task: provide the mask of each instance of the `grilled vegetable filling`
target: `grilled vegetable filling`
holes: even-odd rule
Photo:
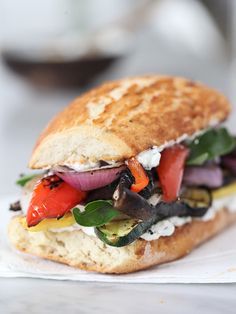
[[[236,139],[224,128],[217,128],[208,131],[191,141],[186,141],[180,144],[176,144],[164,149],[161,153],[161,157],[158,165],[150,170],[145,169],[137,158],[133,157],[127,161],[125,166],[119,166],[119,171],[109,170],[99,172],[99,170],[85,174],[67,172],[66,175],[58,173],[50,176],[45,175],[42,179],[38,181],[34,189],[27,213],[27,218],[24,224],[28,231],[35,231],[46,230],[48,220],[48,226],[68,226],[70,222],[81,226],[94,228],[96,236],[108,245],[119,247],[127,245],[139,238],[155,224],[172,217],[185,217],[200,218],[204,216],[212,204],[212,195],[220,194],[221,188],[227,189],[228,185],[236,181]],[[27,185],[32,176],[21,177],[17,183],[22,186]],[[93,185],[86,181],[92,179],[94,175],[98,183],[97,188],[89,189]],[[80,206],[75,206],[78,204],[83,204],[83,211]],[[45,182],[54,183],[46,186]],[[65,216],[67,223],[62,223]],[[57,224],[55,218],[62,222]],[[66,182],[62,179],[66,177]],[[84,191],[82,187],[87,187]]]

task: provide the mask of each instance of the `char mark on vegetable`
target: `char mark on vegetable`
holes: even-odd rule
[[[17,211],[21,211],[22,210],[21,206],[20,201],[17,201],[15,202],[11,204],[10,203],[10,207],[9,210],[12,211],[16,212]]]

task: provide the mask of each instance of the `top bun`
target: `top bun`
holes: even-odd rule
[[[184,134],[191,135],[196,132],[219,123],[226,119],[230,111],[230,106],[226,98],[220,93],[201,84],[183,78],[163,76],[142,76],[109,82],[82,95],[76,99],[50,122],[39,138],[34,149],[29,166],[36,169],[67,165],[67,166],[91,164],[96,163],[102,160],[109,162],[114,161],[121,162],[153,146],[160,146],[171,140],[175,140]]]

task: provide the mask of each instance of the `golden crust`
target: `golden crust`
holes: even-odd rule
[[[34,149],[29,165],[32,168],[42,168],[60,165],[68,165],[99,162],[99,160],[112,161],[123,161],[153,146],[159,146],[184,134],[190,135],[215,123],[223,121],[228,115],[230,111],[230,106],[227,100],[222,94],[199,83],[193,82],[183,78],[162,76],[144,76],[107,83],[77,98],[51,121],[39,138]]]
[[[230,213],[225,209],[217,213],[214,219],[206,222],[197,220],[176,229],[174,234],[168,237],[164,237],[150,242],[140,239],[125,247],[117,248],[108,246],[95,237],[87,235],[80,230],[69,232],[54,233],[49,231],[35,233],[26,231],[19,222],[19,217],[13,218],[9,226],[9,237],[11,242],[18,250],[44,258],[79,268],[88,271],[94,271],[104,273],[128,273],[175,260],[186,255],[196,247],[202,243],[215,235],[232,223],[236,222],[236,214]]]

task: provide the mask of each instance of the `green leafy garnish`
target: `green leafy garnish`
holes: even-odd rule
[[[31,175],[24,175],[19,178],[16,182],[16,184],[23,187],[23,185],[24,187],[26,183],[31,180],[39,174],[33,174]]]
[[[198,137],[192,142],[189,145],[190,151],[190,155],[187,161],[187,165],[201,165],[207,161],[226,154],[231,152],[236,146],[236,142],[235,138],[230,135],[226,128],[222,128],[218,129],[212,129],[208,131],[202,135]]]
[[[74,208],[73,210],[73,214],[76,221],[79,225],[90,227],[95,226],[101,226],[112,220],[114,218],[120,215],[119,211],[113,208],[112,203],[111,201],[100,200],[96,200],[87,204],[84,211],[82,213],[78,208]]]

